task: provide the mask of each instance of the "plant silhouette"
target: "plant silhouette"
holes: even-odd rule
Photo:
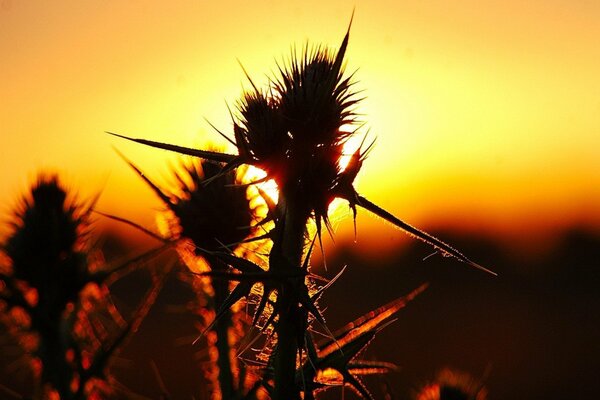
[[[35,398],[72,400],[105,398],[114,394],[109,367],[113,357],[138,327],[156,298],[162,284],[164,273],[154,274],[153,283],[128,321],[123,318],[110,299],[108,285],[144,261],[156,252],[143,254],[122,264],[111,267],[104,264],[100,252],[96,250],[91,236],[90,215],[95,199],[86,205],[80,204],[63,189],[56,176],[41,176],[32,188],[30,196],[24,197],[14,216],[13,231],[1,248],[5,257],[0,274],[0,298],[8,307],[2,318],[29,356],[36,376]]]
[[[251,377],[241,370],[245,367],[232,356],[245,333],[243,313],[240,307],[236,307],[229,301],[230,283],[227,279],[213,278],[202,274],[209,272],[213,274],[228,274],[229,266],[216,253],[227,251],[233,256],[235,250],[247,254],[250,250],[242,246],[248,240],[255,241],[257,229],[255,225],[257,216],[247,195],[247,186],[241,180],[245,168],[231,169],[222,174],[224,165],[206,160],[182,163],[179,169],[172,171],[174,186],[172,191],[164,191],[131,162],[125,159],[132,168],[148,185],[167,207],[168,241],[178,243],[177,248],[181,258],[190,270],[197,275],[184,275],[199,297],[198,304],[192,308],[203,318],[204,331],[210,347],[214,347],[215,352],[208,350],[212,355],[205,372],[211,387],[211,399],[230,399],[253,398],[259,385],[253,386]]]
[[[310,271],[310,258],[315,238],[309,238],[307,226],[314,222],[317,238],[321,241],[323,226],[332,234],[328,211],[331,202],[337,198],[347,201],[356,218],[357,208],[363,208],[434,247],[438,252],[489,272],[449,245],[397,218],[358,193],[353,184],[371,147],[362,145],[352,154],[346,168],[340,167],[345,145],[351,137],[358,135],[361,124],[357,119],[356,108],[360,101],[354,86],[353,74],[347,75],[344,70],[344,59],[349,39],[349,29],[336,53],[324,47],[306,47],[299,53],[293,52],[289,61],[278,67],[278,71],[266,89],[259,89],[248,76],[252,89],[244,94],[238,104],[238,114],[233,121],[233,133],[237,154],[189,148],[111,133],[116,136],[146,145],[208,160],[223,165],[216,176],[224,176],[239,166],[249,165],[262,169],[277,185],[279,193],[277,203],[271,205],[268,217],[274,224],[266,236],[272,243],[266,266],[231,253],[227,247],[215,248],[198,246],[197,253],[213,258],[230,267],[229,271],[209,271],[202,275],[238,282],[223,304],[229,306],[249,295],[254,284],[263,287],[261,298],[255,312],[254,323],[264,313],[268,314],[262,329],[272,328],[274,335],[272,350],[262,370],[262,384],[274,400],[291,400],[313,398],[315,393],[332,385],[348,385],[364,398],[373,398],[358,378],[359,373],[384,373],[393,367],[385,363],[370,365],[354,360],[374,336],[406,302],[422,289],[369,314],[325,344],[316,343],[311,333],[312,325],[328,329],[317,302],[326,286],[319,288]]]

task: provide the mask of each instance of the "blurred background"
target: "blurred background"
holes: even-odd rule
[[[398,398],[408,398],[444,367],[458,368],[486,381],[491,399],[594,397],[600,347],[600,101],[600,3],[593,1],[511,1],[343,2],[282,2],[124,1],[57,2],[0,0],[0,230],[1,237],[9,231],[8,221],[20,195],[39,171],[55,171],[84,197],[102,193],[97,208],[154,229],[159,201],[114,152],[113,145],[161,183],[178,156],[109,137],[104,130],[192,147],[212,143],[228,148],[205,119],[226,133],[231,131],[230,108],[249,85],[237,60],[258,84],[265,84],[273,71],[304,43],[339,46],[355,7],[346,70],[354,73],[364,99],[359,109],[370,137],[378,139],[358,178],[358,192],[405,220],[440,237],[499,274],[496,278],[439,256],[425,259],[432,251],[362,211],[359,215],[357,240],[344,206],[335,212],[336,240],[327,242],[328,272],[317,259],[313,269],[331,277],[346,263],[350,267],[324,298],[328,321],[334,329],[428,281],[432,286],[399,314],[399,320],[381,333],[368,350],[367,357],[395,362],[402,368],[390,376],[368,382],[376,395],[387,380]],[[155,361],[174,398],[202,398],[196,349],[176,345],[176,338],[195,334],[192,319],[170,311],[191,296],[174,277],[123,356],[120,379],[133,390],[152,398],[150,359]],[[113,253],[141,251],[149,245],[134,231],[98,218],[97,228],[111,232]],[[8,360],[0,366],[0,384],[15,388],[27,385],[27,374],[15,372]],[[135,278],[115,286],[115,296],[126,306]],[[2,352],[9,361],[11,349]]]

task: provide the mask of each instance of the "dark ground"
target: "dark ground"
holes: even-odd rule
[[[322,301],[329,326],[333,330],[375,308],[409,292],[424,282],[430,282],[430,288],[397,314],[398,320],[379,334],[370,346],[364,358],[395,362],[401,369],[383,378],[368,379],[367,384],[377,399],[383,398],[382,387],[386,381],[391,385],[395,399],[410,399],[418,388],[430,380],[445,366],[468,372],[478,379],[484,376],[490,399],[557,399],[598,398],[597,377],[600,366],[600,236],[583,229],[574,229],[566,233],[551,251],[539,257],[522,257],[504,250],[487,239],[474,240],[442,232],[437,234],[474,259],[493,268],[500,276],[493,277],[454,261],[435,256],[422,261],[431,251],[428,247],[414,241],[401,252],[376,259],[361,258],[357,245],[338,246],[338,254],[328,260],[331,276],[345,263],[349,266],[341,279],[327,291]],[[191,292],[173,275],[169,280],[154,307],[119,359],[115,370],[119,381],[135,392],[153,399],[159,399],[160,389],[150,364],[155,362],[173,399],[205,399],[206,395],[195,353],[202,355],[202,346],[176,345],[176,339],[195,336],[194,320],[188,315],[173,309],[191,299]],[[0,384],[26,394],[31,380],[25,369],[17,369],[12,361],[17,353],[13,344],[4,337],[0,365]],[[114,285],[114,297],[126,312],[146,289],[148,282],[145,274],[137,273]],[[338,399],[342,392],[333,388],[325,398]],[[12,398],[0,389],[0,398]],[[346,399],[354,398],[347,389]]]

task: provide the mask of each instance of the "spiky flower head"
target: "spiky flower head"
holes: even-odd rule
[[[256,217],[247,195],[247,186],[241,180],[246,168],[233,168],[225,169],[225,164],[212,161],[195,159],[188,163],[182,162],[178,168],[172,171],[174,178],[171,190],[163,190],[135,165],[123,156],[125,160],[159,197],[173,217],[168,222],[168,234],[173,240],[189,239],[198,250],[209,251],[223,250],[225,246],[235,246],[253,233],[254,229],[252,225]]]
[[[271,175],[277,174],[278,166],[284,164],[291,139],[288,133],[279,108],[279,102],[272,96],[265,94],[255,87],[254,90],[244,94],[238,105],[241,116],[240,120],[234,126],[234,132],[239,152],[253,161],[254,165],[266,171]]]
[[[276,93],[280,100],[281,111],[290,133],[295,140],[296,145],[301,144],[309,146],[330,146],[339,144],[348,135],[339,129],[344,125],[354,123],[354,113],[351,107],[357,102],[354,98],[355,93],[350,90],[351,86],[350,78],[344,78],[342,64],[347,42],[344,42],[336,55],[324,47],[305,48],[301,56],[293,54],[289,63],[284,69],[280,69],[281,75],[275,82]]]
[[[88,283],[90,278],[85,250],[85,228],[88,223],[89,210],[68,199],[66,191],[61,187],[56,176],[42,176],[32,188],[30,197],[23,198],[20,210],[15,213],[14,231],[5,244],[4,251],[10,260],[14,277],[27,283],[29,287],[36,290],[42,304],[51,305],[50,310],[62,311],[68,302],[76,300],[81,289]]]
[[[358,171],[341,170],[340,165],[344,144],[356,130],[348,131],[348,127],[356,122],[355,107],[359,100],[352,88],[352,76],[344,76],[343,60],[348,42],[347,33],[337,54],[323,47],[305,48],[300,55],[293,51],[290,60],[279,68],[279,75],[272,80],[270,89],[266,92],[259,91],[251,80],[253,90],[245,94],[238,105],[240,117],[234,126],[236,142],[241,158],[245,161],[265,170],[269,176],[277,182],[279,189],[286,192],[285,196],[305,205],[306,213],[313,213],[319,224],[321,219],[327,221],[327,210],[330,203],[341,191],[354,193],[351,184]],[[352,174],[351,180],[344,176]]]
[[[237,175],[237,171],[233,170],[222,173],[224,165],[208,161],[199,162],[195,161],[187,165],[183,165],[185,176],[178,179],[180,192],[176,197],[171,196],[171,201],[166,204],[177,218],[181,229],[180,235],[193,241],[195,245],[207,250],[213,250],[222,249],[222,246],[240,243],[252,233],[253,214],[247,196],[247,188],[241,182]]]

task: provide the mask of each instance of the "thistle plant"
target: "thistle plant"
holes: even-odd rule
[[[358,135],[361,124],[357,117],[356,108],[360,100],[354,88],[353,74],[345,74],[344,60],[349,38],[348,30],[337,52],[321,47],[305,47],[300,54],[293,52],[290,60],[282,64],[266,89],[259,89],[249,77],[252,89],[244,94],[238,104],[238,113],[233,122],[233,141],[238,154],[190,148],[112,134],[135,142],[224,164],[219,174],[225,174],[242,165],[250,165],[261,169],[277,184],[279,195],[270,215],[275,224],[267,235],[272,244],[265,270],[253,262],[226,251],[199,249],[231,267],[234,271],[219,276],[238,283],[224,303],[228,305],[249,295],[253,285],[260,283],[264,289],[256,313],[262,315],[268,303],[272,305],[266,324],[273,327],[275,337],[273,351],[263,372],[263,384],[275,400],[313,398],[313,393],[324,386],[324,376],[333,371],[342,377],[341,382],[350,385],[363,397],[372,398],[352,372],[369,371],[365,364],[359,364],[354,358],[399,308],[394,306],[380,310],[384,318],[371,313],[362,329],[349,328],[324,345],[315,343],[310,332],[311,325],[317,324],[327,330],[324,318],[317,304],[323,289],[315,291],[309,263],[312,246],[307,230],[309,224],[314,223],[317,237],[321,240],[323,225],[331,232],[328,211],[330,205],[335,198],[346,200],[356,219],[357,207],[363,208],[435,247],[438,252],[484,270],[457,250],[436,238],[402,221],[358,193],[353,184],[371,146],[361,146],[349,156],[350,160],[345,169],[340,166],[346,144],[351,137]],[[386,372],[390,365],[374,365],[372,371]]]
[[[182,259],[191,271],[198,275],[184,275],[194,288],[202,306],[195,306],[193,310],[202,316],[204,328],[210,347],[209,354],[213,354],[207,369],[207,377],[211,385],[211,399],[232,399],[251,398],[256,388],[246,392],[245,373],[238,373],[243,366],[237,364],[237,358],[233,357],[236,348],[245,333],[243,325],[244,313],[239,306],[226,303],[230,290],[230,283],[227,279],[199,275],[211,271],[212,275],[226,274],[229,269],[228,264],[215,254],[220,252],[247,253],[251,250],[245,248],[246,239],[255,240],[257,211],[252,206],[247,194],[247,186],[242,181],[245,170],[231,169],[221,174],[224,165],[210,161],[182,163],[180,170],[173,170],[174,190],[167,191],[160,188],[132,163],[126,160],[129,164],[156,194],[167,208],[167,240],[178,243],[177,249]]]
[[[81,399],[103,399],[112,393],[108,368],[113,357],[125,341],[138,327],[158,293],[162,280],[157,278],[129,322],[123,318],[110,300],[107,283],[126,269],[145,258],[141,257],[113,268],[106,267],[100,253],[95,247],[91,237],[90,215],[94,200],[83,206],[63,189],[56,176],[41,177],[32,189],[30,197],[23,197],[20,208],[15,213],[12,233],[0,249],[3,256],[0,275],[0,302],[4,306],[3,321],[32,358],[31,364],[37,379],[35,398],[72,400]]]

